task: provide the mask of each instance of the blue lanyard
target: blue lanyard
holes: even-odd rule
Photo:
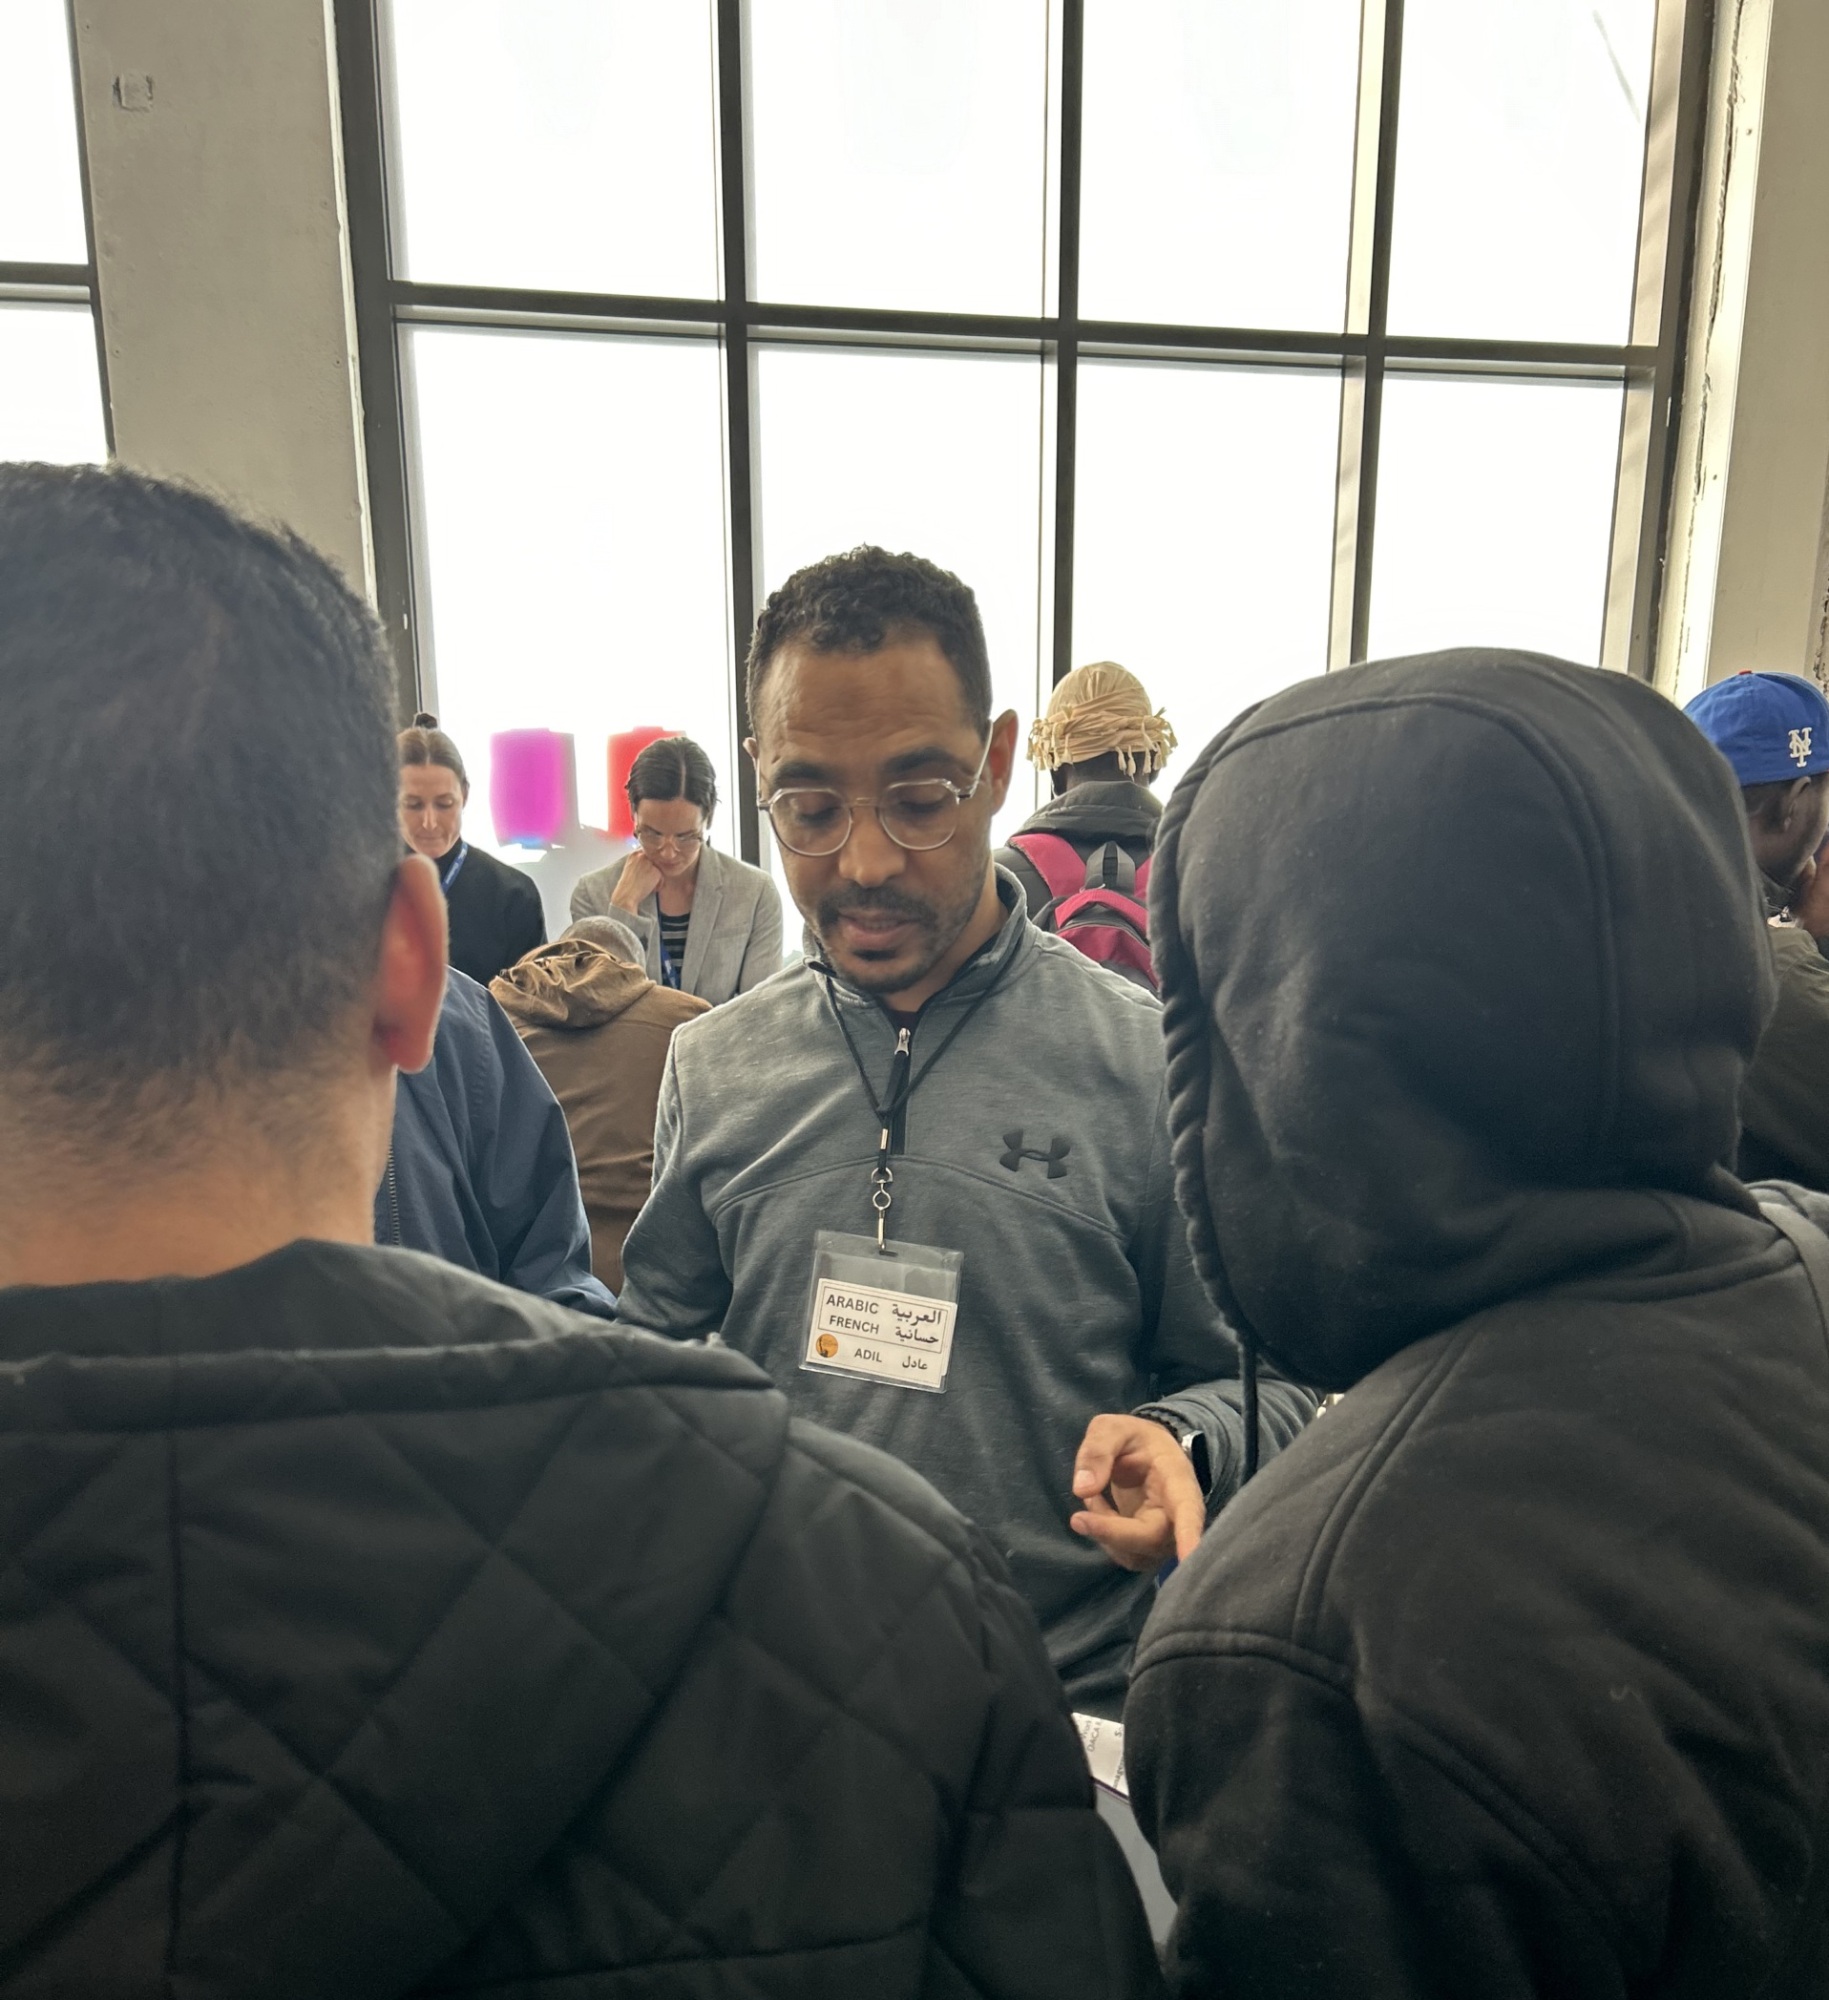
[[[456,858],[449,871],[442,879],[443,890],[448,899],[452,889],[468,857],[468,844],[460,841]]]

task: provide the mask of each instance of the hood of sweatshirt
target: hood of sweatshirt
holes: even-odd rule
[[[1343,1389],[1402,1348],[1502,1299],[1629,1270],[1684,1269],[1699,1202],[1753,1209],[1733,1174],[1739,1084],[1774,995],[1740,794],[1725,763],[1674,705],[1629,678],[1521,653],[1462,651],[1365,665],[1300,684],[1243,715],[1204,750],[1166,809],[1152,884],[1152,922],[1165,1001],[1177,1186],[1203,1277],[1223,1309],[1281,1369],[1316,1386]]]
[[[560,938],[527,955],[492,981],[490,991],[516,1025],[578,1030],[597,1027],[628,1010],[653,984],[643,969],[620,959],[603,946],[582,938]]]

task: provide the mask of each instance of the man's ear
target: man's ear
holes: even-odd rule
[[[384,1064],[410,1073],[422,1070],[431,1058],[446,980],[447,914],[437,870],[424,856],[412,855],[398,864],[382,931],[374,987],[372,1044]]]
[[[987,767],[987,774],[991,782],[992,806],[993,815],[1003,807],[1012,779],[1018,731],[1018,718],[1015,710],[1007,710],[993,723]]]
[[[1782,834],[1790,832],[1809,805],[1813,781],[1810,777],[1801,777],[1791,781],[1772,801],[1776,809],[1770,816],[1776,831]]]

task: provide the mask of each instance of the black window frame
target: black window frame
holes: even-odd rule
[[[1054,0],[1060,87],[1055,314],[1030,317],[797,305],[749,298],[752,222],[746,107],[749,70],[745,0],[715,0],[719,185],[723,294],[719,300],[410,282],[393,274],[378,0],[333,0],[377,604],[394,653],[403,718],[420,705],[415,555],[399,327],[410,322],[718,338],[724,354],[733,710],[739,739],[750,733],[741,668],[756,614],[758,509],[753,357],[761,342],[800,340],[1037,355],[1053,368],[1053,443],[1051,647],[1054,680],[1071,669],[1078,368],[1081,357],[1327,367],[1343,376],[1337,567],[1329,666],[1366,657],[1376,549],[1376,513],[1384,381],[1397,371],[1619,382],[1625,389],[1622,429],[1639,397],[1645,434],[1642,490],[1629,528],[1616,492],[1615,529],[1635,536],[1629,624],[1618,663],[1638,678],[1651,679],[1676,456],[1714,15],[1713,0],[1660,0],[1647,147],[1667,139],[1669,183],[1661,241],[1647,242],[1641,192],[1640,282],[1631,339],[1620,345],[1391,335],[1387,323],[1405,0],[1368,0],[1359,118],[1376,106],[1375,127],[1360,132],[1360,173],[1369,210],[1369,243],[1354,245],[1365,304],[1363,330],[1337,332],[1082,320],[1078,308],[1084,0]],[[760,859],[760,831],[752,766],[738,759],[741,854]],[[1658,282],[1644,284],[1646,249],[1657,257]],[[1367,89],[1364,57],[1376,54],[1376,90]]]

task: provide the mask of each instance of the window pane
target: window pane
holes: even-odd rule
[[[1656,0],[1406,0],[1389,311],[1390,329],[1401,334],[1622,343],[1629,335]]]
[[[1297,679],[1325,671],[1327,662],[1340,401],[1339,373],[1085,361],[1079,379],[1073,652],[1075,664],[1111,658],[1136,673],[1176,730],[1180,745],[1157,790],[1165,799],[1182,769],[1239,710]]]
[[[1043,311],[1048,69],[1046,0],[924,0],[752,0],[749,13],[756,267],[753,294],[768,301],[1032,315]]]
[[[1369,651],[1377,658],[1459,646],[1517,646],[1596,666],[1600,657],[1623,393],[1618,385],[1392,375],[1384,389]]]
[[[0,0],[0,261],[86,264],[88,259],[65,0]]]
[[[0,460],[37,460],[53,462],[100,462],[107,457],[94,322],[88,306],[0,304]]]
[[[1170,323],[1339,329],[1346,295],[1359,52],[1360,0],[1152,0],[1089,0],[1086,7],[1080,308],[1085,317]]]
[[[526,863],[527,852],[499,846],[492,822],[490,735],[513,729],[553,729],[574,737],[578,818],[588,830],[608,825],[607,737],[648,725],[693,735],[715,764],[721,799],[734,800],[719,351],[713,341],[666,342],[417,327],[403,332],[418,420],[417,506],[431,608],[421,653],[435,668],[433,706],[467,758],[473,787],[465,833],[493,851]],[[623,849],[567,820],[556,850],[533,863],[552,924],[562,924],[571,881]],[[719,814],[718,845],[737,846],[729,808]]]
[[[706,0],[385,0],[384,27],[391,29],[396,271],[415,280],[696,297],[719,294],[713,22]]]
[[[865,542],[924,555],[961,577],[975,592],[985,628],[996,708],[1015,707],[1026,733],[1037,695],[1042,366],[1037,359],[771,348],[758,353],[764,589],[772,589],[803,564]],[[997,829],[1013,828],[1033,807],[1024,765]]]

